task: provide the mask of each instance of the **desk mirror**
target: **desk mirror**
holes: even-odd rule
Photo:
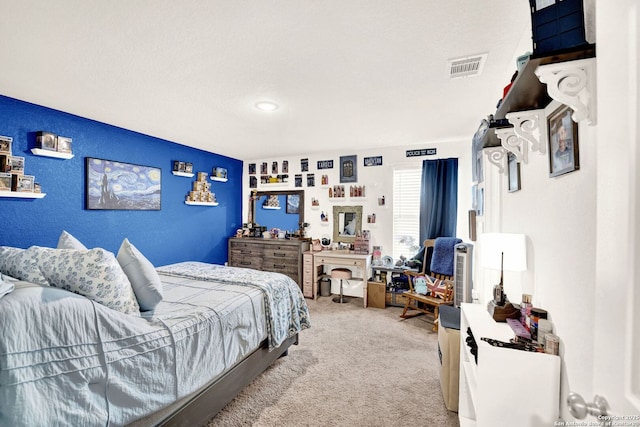
[[[362,206],[333,206],[333,222],[334,226],[333,235],[333,242],[338,242],[349,243],[354,242],[356,235],[361,233],[362,227]]]
[[[296,191],[262,191],[254,192],[252,197],[250,209],[252,213],[252,221],[261,226],[265,226],[268,230],[272,228],[276,228],[287,231],[294,231],[300,229],[300,223],[304,223],[304,190]],[[277,204],[278,208],[274,208],[273,204]],[[276,199],[278,203],[273,203],[274,199]]]

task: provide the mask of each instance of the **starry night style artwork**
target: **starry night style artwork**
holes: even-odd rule
[[[161,169],[157,168],[101,159],[86,157],[86,208],[92,210],[161,210]]]

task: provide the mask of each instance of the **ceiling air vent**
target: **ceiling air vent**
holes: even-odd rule
[[[450,59],[447,64],[447,73],[450,79],[474,76],[480,75],[483,69],[488,53]]]

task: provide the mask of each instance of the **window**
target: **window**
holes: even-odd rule
[[[421,245],[419,228],[421,177],[421,168],[415,168],[413,169],[395,169],[393,175],[393,256],[394,260],[399,259],[400,255],[410,258],[417,253]]]

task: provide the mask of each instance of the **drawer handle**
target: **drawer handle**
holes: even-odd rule
[[[242,261],[238,264],[243,265],[250,265],[253,264],[249,261]]]
[[[275,264],[272,266],[275,268],[279,268],[283,269],[287,266],[283,265],[279,265]]]
[[[284,253],[278,253],[274,252],[274,256],[279,257],[286,257],[286,254]]]
[[[250,254],[252,253],[251,250],[241,250],[240,253],[243,254]]]

